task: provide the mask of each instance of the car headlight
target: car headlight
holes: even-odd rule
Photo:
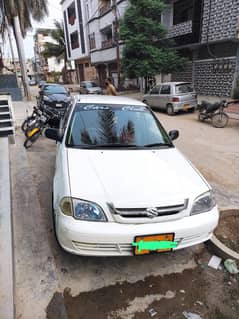
[[[101,207],[94,203],[73,198],[67,197],[66,197],[61,200],[60,205],[61,210],[63,214],[74,217],[75,219],[87,221],[101,222],[105,222],[108,220],[107,219]]]
[[[51,99],[47,96],[45,96],[44,95],[43,100],[49,102],[50,100]]]
[[[212,192],[212,190],[201,195],[195,199],[190,215],[194,215],[202,213],[209,211],[214,207],[216,206],[216,203],[215,198]]]

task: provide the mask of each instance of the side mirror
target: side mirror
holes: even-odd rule
[[[60,132],[60,130],[51,128],[47,128],[45,131],[45,136],[50,139],[55,140],[57,142],[62,142],[63,136]]]
[[[177,130],[173,130],[168,133],[169,136],[172,141],[177,139],[179,136],[179,131]]]

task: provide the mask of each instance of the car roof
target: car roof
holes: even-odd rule
[[[119,96],[99,95],[79,95],[75,98],[76,100],[76,102],[83,103],[95,103],[104,104],[119,105],[134,105],[134,106],[138,105],[142,106],[146,106],[144,103],[138,100],[131,98],[130,98],[123,96]]]
[[[43,85],[48,86],[63,86],[63,85],[56,83],[47,83],[47,82]]]

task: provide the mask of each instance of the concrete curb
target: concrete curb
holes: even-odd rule
[[[9,157],[9,149],[8,138],[0,138],[0,239],[0,284],[0,318],[8,319],[12,319],[15,317],[14,302],[13,273],[13,251],[12,228],[11,203],[10,180]]]
[[[218,239],[214,234],[213,237],[208,241],[206,243],[208,246],[215,254],[223,259],[232,259],[238,261],[239,261],[239,253],[236,252],[232,250],[225,245],[220,241]],[[219,213],[223,214],[221,215],[234,216],[238,216],[239,214],[239,209],[235,209],[227,208],[229,209],[225,209]]]

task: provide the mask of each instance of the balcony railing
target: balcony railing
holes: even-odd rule
[[[192,22],[191,20],[178,24],[174,25],[171,27],[170,28],[167,35],[168,38],[172,38],[176,37],[181,36],[192,33]]]
[[[102,49],[108,48],[112,47],[113,43],[113,39],[109,39],[109,40],[102,41]]]
[[[100,16],[107,12],[107,11],[111,9],[111,3],[112,2],[108,1],[103,4],[102,5],[99,9]]]

